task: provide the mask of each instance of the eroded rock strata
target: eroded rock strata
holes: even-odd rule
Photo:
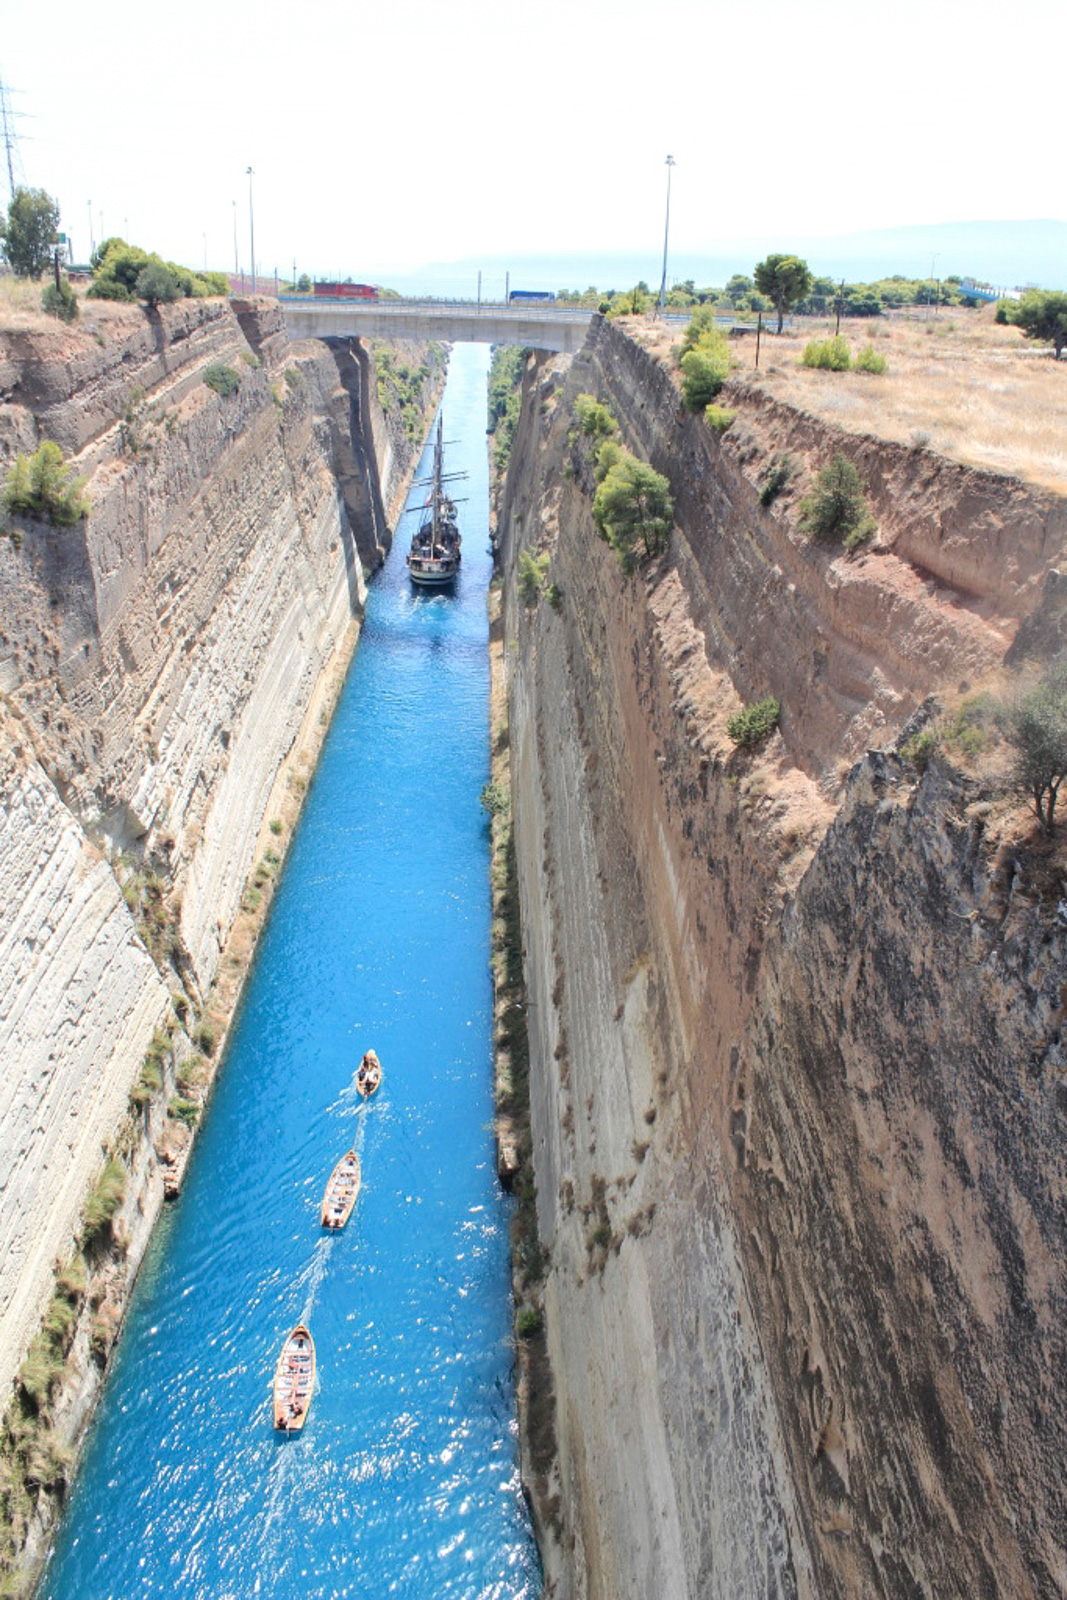
[[[163,1194],[165,1170],[188,1136],[164,1111],[177,1066],[194,1051],[177,1018],[193,1032],[234,930],[253,866],[277,841],[267,825],[284,808],[287,762],[311,759],[325,721],[324,683],[338,680],[359,632],[367,571],[381,559],[419,447],[407,427],[379,410],[370,355],[358,344],[289,343],[276,302],[210,300],[91,317],[69,331],[0,333],[0,464],[52,437],[86,479],[92,514],[71,528],[16,517],[0,545],[0,1374],[4,1401],[53,1288],[54,1263],[71,1259],[88,1191],[118,1136],[129,1181],[113,1230],[121,1259],[115,1270],[94,1257],[100,1284],[89,1289],[99,1330],[103,1305],[113,1330]],[[49,1409],[74,1439],[92,1393],[88,1306],[68,1357],[74,1381]],[[429,417],[443,383],[443,352],[405,346],[405,360],[422,374],[418,402]],[[172,1029],[153,1095],[128,1103],[154,1037]]]
[[[989,674],[1021,636],[1054,629],[1065,533],[1063,501],[917,452],[839,436],[738,381],[727,398],[740,414],[725,436],[683,413],[671,376],[618,330],[598,321],[581,355],[530,363],[499,528],[505,585],[513,794],[529,1004],[533,1145],[559,1460],[547,1573],[557,1597],[754,1600],[758,1597],[1041,1597],[1067,1594],[1064,1221],[1066,1081],[1060,1034],[1067,954],[1058,875],[999,832],[980,782],[939,755],[922,772],[899,752],[936,697]],[[627,578],[592,524],[592,455],[575,426],[573,397],[584,390],[609,404],[627,445],[672,480],[677,518],[668,554]],[[880,532],[876,545],[854,559],[812,544],[797,531],[796,503],[816,467],[842,447],[861,458]],[[724,725],[740,705],[770,691],[782,702],[781,730],[755,756],[735,751]],[[521,552],[548,553],[556,603],[521,604],[515,578]],[[758,495],[768,460],[787,447],[805,469],[769,509]]]

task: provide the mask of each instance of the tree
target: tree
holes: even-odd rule
[[[60,205],[42,189],[33,189],[21,186],[16,188],[9,204],[6,223],[0,223],[0,238],[4,255],[16,276],[39,279],[49,265],[52,247],[56,244]]]
[[[632,572],[637,560],[636,547],[640,539],[646,556],[657,554],[666,547],[673,520],[673,501],[668,480],[645,463],[616,445],[619,453],[598,487],[594,500],[593,515],[598,530],[616,552],[624,571]],[[613,442],[608,440],[600,451],[601,459]]]
[[[1067,340],[1067,292],[1031,290],[1024,293],[1019,301],[1008,305],[1007,321],[1021,328],[1027,338],[1053,344],[1057,361]]]
[[[867,504],[862,480],[856,466],[840,452],[818,472],[815,491],[800,502],[800,528],[814,539],[827,542],[843,538],[847,550],[852,550],[876,531],[876,524]]]
[[[137,276],[135,287],[137,298],[144,300],[154,309],[159,303],[171,303],[182,297],[183,291],[181,284],[169,268],[159,263],[148,263]]]
[[[304,294],[310,293],[312,288],[312,282],[308,274],[302,273],[298,278],[296,286],[297,292]]]
[[[771,299],[778,312],[778,334],[782,331],[785,312],[803,298],[811,290],[812,276],[805,262],[793,255],[778,253],[772,254],[756,265],[754,272],[756,288]]]
[[[754,287],[753,280],[745,275],[735,274],[728,280],[724,293],[734,306],[739,306],[746,302]]]
[[[1059,787],[1067,773],[1067,661],[1061,659],[1050,666],[1042,680],[1025,693],[1008,713],[1007,736],[1015,751],[1015,775],[1018,786],[1031,796],[1037,816],[1045,833],[1052,834]]]
[[[89,264],[94,273],[98,271],[111,249],[124,250],[128,248],[126,241],[119,236],[109,236],[94,247],[90,255]]]
[[[729,372],[729,352],[725,338],[720,334],[707,336],[694,348],[686,352],[680,361],[683,373],[682,394],[684,403],[689,411],[700,412],[719,394]]]

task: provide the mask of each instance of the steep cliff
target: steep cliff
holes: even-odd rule
[[[371,356],[358,345],[289,344],[278,305],[267,301],[186,301],[151,312],[110,307],[74,330],[0,333],[0,452],[31,451],[51,437],[86,478],[92,514],[72,527],[8,517],[12,537],[0,538],[0,1047],[3,1063],[0,1132],[0,1389],[6,1396],[53,1286],[53,1262],[70,1258],[89,1188],[118,1137],[130,1175],[123,1279],[131,1279],[162,1197],[167,1150],[185,1131],[160,1111],[195,1043],[210,1053],[238,990],[250,936],[233,951],[234,928],[253,902],[245,888],[295,800],[285,781],[294,760],[310,761],[326,718],[325,685],[339,680],[358,634],[368,571],[388,546],[390,522],[417,455],[418,440],[378,407]],[[427,419],[443,383],[443,351],[408,348]],[[211,1027],[200,1020],[230,945],[225,1003],[215,1004]],[[148,1091],[129,1099],[159,1031]]]
[[[1042,1596],[1067,1593],[1064,1451],[1064,1062],[1059,1035],[1067,960],[1060,868],[1002,825],[979,781],[936,757],[922,773],[896,752],[905,724],[920,725],[927,696],[955,691],[999,666],[1020,630],[1054,608],[1066,526],[1062,500],[913,451],[856,440],[880,528],[875,547],[851,559],[799,534],[795,505],[815,468],[842,446],[832,431],[738,383],[738,422],[722,437],[681,410],[672,377],[615,328],[598,322],[579,357],[530,365],[499,529],[508,593],[506,621],[513,792],[529,1005],[531,1103],[539,1227],[548,1262],[541,1295],[554,1380],[562,1541],[548,1571],[558,1596],[626,1597]],[[677,509],[669,553],[627,578],[592,524],[592,459],[575,426],[574,397],[585,390],[610,405],[628,447],[670,478]],[[782,702],[781,730],[755,755],[734,750],[725,723],[741,704],[771,691]],[[515,579],[522,552],[548,554],[556,604],[523,605]],[[802,465],[792,490],[765,509],[758,494],[768,460],[787,447]]]

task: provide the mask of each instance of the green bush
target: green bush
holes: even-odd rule
[[[601,444],[596,454],[596,462],[594,470],[595,480],[598,484],[602,483],[614,466],[623,461],[627,453],[624,448],[617,440],[610,439]]]
[[[705,334],[697,345],[684,353],[681,359],[683,401],[689,410],[695,412],[703,411],[719,392],[728,375],[730,358],[727,340],[721,332],[715,330]]]
[[[167,1113],[170,1118],[183,1122],[187,1126],[193,1126],[199,1117],[200,1109],[198,1102],[179,1097],[174,1097],[169,1101]]]
[[[645,556],[650,557],[665,549],[670,536],[674,506],[668,480],[625,450],[620,450],[599,485],[594,498],[593,515],[598,531],[612,546],[624,571],[630,573],[639,561],[638,542],[642,545]],[[598,469],[605,452],[613,442],[609,441],[601,447]]]
[[[519,562],[518,585],[519,596],[524,606],[531,609],[537,605],[541,596],[549,562],[549,554],[545,553],[538,557],[532,556],[529,551],[522,551]]]
[[[956,712],[945,719],[942,728],[942,737],[945,745],[961,754],[968,760],[976,760],[996,736],[1000,710],[991,695],[983,693],[965,699]]]
[[[777,727],[781,710],[780,704],[775,697],[769,696],[744,708],[730,719],[727,725],[728,736],[738,747],[750,747],[762,741]]]
[[[32,456],[18,455],[11,469],[1,497],[6,510],[50,521],[57,526],[71,526],[89,514],[90,506],[85,491],[85,479],[75,475],[65,466],[61,449],[54,441],[46,439]]]
[[[937,735],[934,729],[927,727],[917,732],[901,745],[900,754],[902,758],[921,772],[925,771],[938,743]]]
[[[787,486],[795,471],[795,461],[789,453],[779,453],[774,456],[764,476],[759,496],[762,507],[769,507],[777,497]]]
[[[297,394],[303,393],[306,388],[306,383],[302,373],[297,368],[290,366],[285,369],[284,378],[290,390]]]
[[[72,323],[78,319],[79,309],[77,295],[68,280],[62,278],[59,287],[54,283],[48,283],[42,293],[42,308],[47,314],[55,315],[61,320],[67,323]]]
[[[736,419],[737,411],[713,404],[709,404],[706,409],[705,416],[710,427],[715,431],[721,433],[728,431]]]
[[[835,371],[848,371],[851,364],[850,347],[846,338],[838,336],[830,339],[809,341],[804,350],[801,360],[804,366]]]
[[[526,1306],[519,1312],[517,1320],[517,1331],[520,1338],[527,1340],[535,1338],[541,1333],[543,1326],[543,1319],[541,1311],[534,1307]]]
[[[138,274],[135,285],[136,298],[146,301],[153,308],[161,303],[171,303],[182,297],[182,287],[174,273],[162,264],[151,262]]]
[[[127,302],[132,301],[135,297],[131,290],[123,283],[111,278],[102,278],[95,281],[87,291],[87,298],[94,298],[109,301],[116,301]]]
[[[506,813],[510,807],[510,792],[508,786],[498,780],[493,780],[484,786],[480,795],[480,802],[482,806],[491,817]]]
[[[800,502],[801,529],[814,539],[823,542],[843,540],[846,548],[851,551],[876,532],[876,523],[867,505],[862,479],[854,464],[841,453],[818,472],[815,490]]]
[[[710,305],[702,305],[695,309],[684,332],[681,347],[682,355],[693,349],[709,334],[718,335],[720,331],[717,325],[715,308]]]
[[[215,1051],[217,1042],[215,1032],[212,1026],[205,1022],[200,1027],[195,1040],[201,1052],[207,1057],[213,1056]]]
[[[617,432],[617,422],[609,408],[589,394],[581,393],[575,399],[574,408],[583,436],[607,440]]]
[[[885,373],[887,369],[887,361],[885,356],[874,349],[873,345],[868,345],[857,353],[854,364],[855,370],[867,373],[880,375]]]
[[[98,1238],[106,1232],[115,1213],[121,1205],[125,1195],[127,1176],[125,1167],[117,1160],[113,1159],[108,1162],[91,1195],[86,1208],[84,1234],[90,1240]]]
[[[236,393],[240,386],[240,376],[234,368],[223,364],[211,364],[204,370],[204,383],[221,397],[226,398]]]

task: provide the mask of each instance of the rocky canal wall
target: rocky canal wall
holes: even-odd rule
[[[276,303],[213,300],[93,312],[89,301],[75,330],[0,331],[0,466],[51,437],[86,478],[91,514],[71,528],[10,516],[0,544],[0,1157],[0,1387],[6,1398],[53,1289],[53,1269],[76,1251],[87,1196],[109,1154],[118,1154],[129,1176],[111,1231],[123,1261],[106,1290],[115,1324],[159,1205],[168,1161],[188,1138],[183,1121],[165,1115],[169,1095],[195,1116],[252,946],[261,894],[248,880],[276,865],[362,617],[366,572],[380,561],[421,444],[409,411],[429,422],[444,381],[444,351],[407,345],[409,418],[382,413],[370,353],[354,342],[289,344]],[[74,1439],[87,1406],[71,1398],[87,1382],[71,1369],[60,1400],[41,1408]],[[91,1301],[92,1284],[67,1365],[87,1362]]]
[[[618,329],[598,321],[581,355],[530,362],[498,529],[505,580],[512,789],[528,1000],[533,1161],[545,1270],[540,1296],[553,1375],[557,1454],[553,1594],[590,1600],[788,1597],[1041,1597],[1067,1594],[1067,1517],[1063,1489],[1065,1066],[1060,1034],[1067,954],[1058,871],[978,774],[937,753],[924,769],[901,753],[934,696],[956,694],[994,671],[1053,601],[1065,537],[1062,501],[916,452],[849,440],[735,382],[736,423],[722,436],[682,411],[673,377]],[[669,551],[627,578],[592,523],[593,459],[573,412],[580,391],[606,402],[628,447],[670,478],[677,507]],[[798,532],[797,501],[838,448],[861,454],[880,534],[857,558],[813,545]],[[741,705],[770,692],[782,703],[780,730],[753,754],[735,750],[725,724]],[[553,602],[524,603],[517,580],[521,555],[547,556]],[[768,462],[787,447],[799,465],[792,488],[769,508],[758,497]]]

